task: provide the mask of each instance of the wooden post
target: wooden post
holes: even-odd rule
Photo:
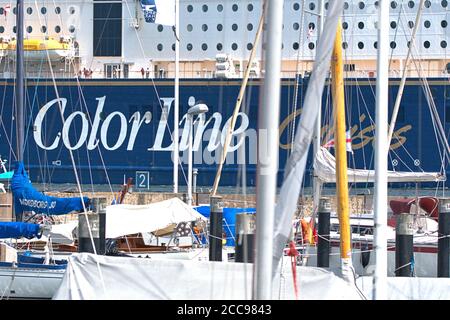
[[[414,234],[413,226],[413,222],[414,216],[408,213],[402,213],[397,215],[396,230],[396,238],[395,261],[395,275],[401,277],[412,277],[412,265],[414,257],[413,254],[413,232]]]
[[[236,223],[235,232],[236,236],[235,249],[235,262],[254,263],[255,241],[256,222],[255,215],[251,214],[244,213],[236,215]]]
[[[318,235],[317,258],[317,267],[329,267],[330,243],[330,220],[331,204],[329,198],[321,198],[319,203],[318,214]]]
[[[450,277],[450,268],[449,264],[450,256],[450,199],[445,199],[443,198],[439,200],[439,210],[438,233],[439,237],[438,242],[438,258],[437,277]]]
[[[210,196],[210,224],[209,247],[209,261],[222,261],[222,228],[223,212],[222,197],[218,196]]]

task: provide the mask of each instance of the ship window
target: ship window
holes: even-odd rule
[[[365,8],[365,6],[364,2],[359,2],[359,4],[358,5],[361,10]]]
[[[3,7],[0,7],[0,15],[3,15],[4,14],[4,10]]]
[[[223,29],[223,25],[222,24],[218,24],[217,26],[217,30],[220,31],[224,30]]]
[[[412,21],[408,21],[408,25],[410,29],[411,27],[411,30],[414,26],[414,22]]]
[[[46,7],[42,7],[41,10],[41,14],[46,14],[47,10]]]
[[[193,10],[193,6],[192,5],[188,5],[187,7],[187,11],[190,12],[194,11]]]
[[[390,43],[390,47],[393,49],[397,48],[396,47],[396,42],[395,41],[391,41]]]
[[[391,8],[394,9],[397,7],[397,2],[396,1],[392,1],[391,4]]]
[[[247,29],[248,31],[252,31],[253,30],[253,26],[250,22],[248,25],[247,23]]]
[[[427,19],[424,23],[425,28],[429,28],[431,26],[431,22],[428,20]]]
[[[311,11],[315,9],[315,4],[311,2],[310,4],[309,2],[309,8]]]
[[[249,12],[250,10],[250,12],[253,11],[253,7],[254,8],[252,4],[248,4],[247,8]]]
[[[208,29],[208,26],[205,24],[202,25],[202,29],[205,33]]]
[[[190,24],[188,24],[187,27],[187,31],[190,32],[193,30],[193,26]]]
[[[447,0],[443,0],[442,2],[441,0],[441,4],[443,8],[446,8],[448,4]]]
[[[293,29],[296,30],[300,29],[299,28],[299,24],[298,23],[294,23],[293,25]]]
[[[33,11],[34,10],[30,7],[28,7],[26,11],[29,15],[31,15]]]
[[[94,19],[93,24],[93,56],[122,56],[122,3],[110,3],[94,3],[94,10],[93,15]]]
[[[220,51],[221,51],[223,47],[221,43],[218,43],[216,46],[217,50]]]
[[[162,51],[163,50],[163,46],[161,43],[157,45],[157,49],[158,51]]]
[[[345,2],[344,5],[344,10],[346,10],[350,7],[349,6],[348,2]]]
[[[47,27],[45,26],[41,26],[41,31],[42,33],[46,33],[47,29]]]
[[[172,44],[171,49],[172,47],[172,51],[175,51],[176,47],[175,49],[175,44]]]
[[[441,41],[440,45],[441,45],[442,48],[446,48],[447,46],[447,42],[445,41]]]
[[[28,33],[32,33],[32,29],[33,30],[31,26],[28,26],[26,29]]]
[[[415,4],[414,1],[409,1],[408,4],[409,9],[410,8],[414,8]]]
[[[235,43],[233,43],[231,47],[233,51],[236,51],[238,49],[238,45]]]
[[[60,26],[56,26],[55,28],[55,32],[58,33],[62,30],[61,29]]]
[[[209,48],[208,47],[206,43],[203,43],[202,46],[201,45],[203,51],[205,51]]]
[[[424,5],[426,8],[430,8],[431,4],[431,1],[427,0],[426,0],[424,4]]]
[[[208,7],[205,3],[202,7],[202,11],[205,12],[209,11],[208,10]]]
[[[190,43],[188,43],[187,46],[187,50],[190,51],[193,49],[193,45]]]
[[[442,28],[446,28],[448,24],[446,20],[442,20],[441,22],[441,26]]]
[[[364,27],[364,23],[363,22],[359,22],[358,24],[358,28],[361,29],[365,28]]]
[[[248,43],[247,46],[247,50],[251,51],[253,48],[253,44],[252,43]]]
[[[397,27],[397,23],[395,21],[391,21],[390,25],[392,29],[395,29]]]
[[[238,5],[237,4],[233,4],[232,9],[234,12],[238,11]]]
[[[315,28],[315,24],[311,22],[311,23],[308,24],[308,28],[312,30],[316,29]]]
[[[75,26],[71,25],[69,28],[69,32],[72,33],[76,32],[75,31]]]
[[[345,51],[348,47],[348,43],[347,42],[343,42],[342,45],[342,47]]]
[[[13,33],[16,33],[16,26],[14,26],[13,29]]]
[[[235,31],[237,31],[238,27],[238,25],[237,24],[233,24],[232,26],[232,30]]]
[[[376,2],[375,0],[374,5],[377,9],[378,7],[379,2],[377,1]]]
[[[344,64],[344,71],[355,71],[355,64]]]
[[[430,46],[430,42],[429,41],[425,41],[423,45],[424,45],[424,47],[428,49]]]
[[[160,25],[157,26],[157,30],[160,32],[162,32],[164,29],[163,25],[158,24]]]
[[[348,23],[347,22],[343,22],[342,24],[342,28],[345,30],[348,29]]]
[[[359,49],[363,49],[364,47],[364,43],[362,42],[358,42],[358,47]]]
[[[298,11],[300,7],[301,6],[297,3],[294,3],[293,6],[294,11]]]
[[[17,11],[16,7],[14,7],[13,10],[13,14],[16,15]]]
[[[312,42],[311,41],[308,45],[308,47],[311,51],[312,50],[315,48],[315,44]]]
[[[69,13],[73,15],[74,13],[75,15],[75,10],[76,12],[75,7],[71,6],[69,9]]]
[[[62,13],[61,12],[61,8],[60,7],[56,7],[55,9],[55,13],[58,14]]]
[[[327,1],[324,6],[326,11],[327,10],[328,10],[329,3]]]
[[[221,4],[217,5],[217,10],[218,12],[222,12],[223,10],[223,6],[224,5]]]
[[[0,33],[4,33],[5,29],[3,26],[0,26]]]
[[[376,50],[377,48],[377,41],[375,41],[373,45]]]
[[[294,42],[293,44],[293,48],[294,50],[298,50],[299,48],[299,43],[298,42]]]

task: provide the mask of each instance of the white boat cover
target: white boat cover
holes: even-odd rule
[[[36,238],[29,239],[24,238],[16,239],[8,239],[7,241],[11,243],[17,242],[18,243],[41,242],[48,242],[50,238],[53,243],[63,244],[70,245],[74,243],[74,239],[73,235],[75,230],[78,225],[78,221],[71,221],[67,223],[51,225],[51,231],[44,231],[40,239]]]
[[[450,300],[450,278],[436,278],[414,277],[388,277],[388,300]],[[364,293],[367,299],[372,299],[373,278],[365,276],[357,278],[357,285]]]
[[[335,158],[325,147],[321,147],[317,153],[314,160],[314,171],[320,180],[326,183],[336,183],[336,162]],[[388,182],[433,182],[445,180],[445,176],[437,172],[409,172],[387,171]],[[370,170],[356,169],[348,168],[348,183],[370,182],[374,182],[375,178],[375,170]]]
[[[181,300],[250,300],[252,296],[252,279],[253,265],[244,263],[178,260],[156,260],[140,258],[101,256],[85,253],[75,253],[69,257],[68,266],[60,287],[56,292],[52,299],[63,300],[102,300],[109,299],[126,300],[130,299]],[[347,283],[333,273],[324,269],[312,267],[297,267],[297,277],[299,292],[299,299],[342,299],[351,300],[362,299],[354,286]],[[283,277],[276,276],[273,283],[273,299],[295,299],[292,276],[289,259],[285,259]]]
[[[106,238],[114,238],[131,234],[146,232],[152,232],[169,227],[171,225],[175,225],[181,222],[194,221],[198,219],[206,220],[206,218],[178,198],[171,199],[146,205],[130,205],[126,204],[112,205],[106,207]]]

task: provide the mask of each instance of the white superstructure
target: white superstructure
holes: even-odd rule
[[[138,0],[106,1],[81,0],[61,1],[29,1],[25,0],[25,36],[29,39],[53,38],[59,40],[70,41],[74,53],[60,59],[53,59],[54,72],[61,77],[72,77],[80,71],[92,70],[93,74],[86,77],[104,78],[174,77],[175,37],[172,27],[146,23]],[[180,71],[182,77],[196,78],[201,77],[238,77],[242,75],[250,54],[262,9],[262,1],[258,0],[180,0]],[[343,16],[345,68],[349,76],[375,77],[376,45],[377,38],[376,15],[378,1],[370,0],[345,2]],[[310,69],[315,55],[317,36],[318,0],[285,0],[284,11],[283,52],[282,72],[284,77],[291,77]],[[448,31],[448,12],[449,4],[447,0],[430,0],[426,2],[416,40],[416,47],[412,57],[423,60],[420,64],[426,76],[446,76],[447,72],[449,36]],[[398,76],[404,62],[418,7],[420,0],[395,0],[390,2],[391,76]],[[1,56],[0,73],[9,78],[14,70],[11,52],[5,47],[5,43],[15,38],[15,1],[0,0],[0,20]],[[27,62],[27,71],[38,77],[44,77],[48,67],[45,55],[42,60]],[[263,71],[261,48],[257,53],[252,76],[263,76]],[[96,52],[96,46],[108,47],[108,43],[117,47],[113,56]],[[412,64],[408,76],[417,76],[417,64]],[[224,73],[223,56],[233,64]],[[115,20],[114,26],[103,22],[107,20]],[[101,38],[107,42],[96,42]]]

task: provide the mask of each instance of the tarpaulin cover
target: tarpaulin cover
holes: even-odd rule
[[[235,232],[236,214],[245,213],[252,213],[252,214],[256,213],[256,208],[223,208],[223,228],[226,234],[227,240],[225,245],[230,246],[235,246],[235,241],[236,237]],[[208,219],[210,215],[210,206],[201,206],[193,208]]]
[[[39,231],[39,226],[41,226],[37,224],[18,222],[0,222],[0,238],[4,239],[7,238],[21,238],[23,237],[29,239],[36,238],[34,237],[40,238],[42,234]]]
[[[11,179],[13,175],[14,172],[12,171],[7,171],[9,172],[0,173],[0,180],[5,179]]]
[[[16,215],[21,214],[26,211],[33,211],[36,213],[42,213],[52,215],[56,215],[67,214],[75,211],[79,212],[83,210],[82,200],[87,207],[89,203],[89,198],[85,197],[81,199],[80,197],[70,198],[59,198],[45,195],[35,190],[31,183],[29,178],[25,170],[23,162],[17,162],[13,177],[11,181],[11,187],[13,194],[15,211]]]

